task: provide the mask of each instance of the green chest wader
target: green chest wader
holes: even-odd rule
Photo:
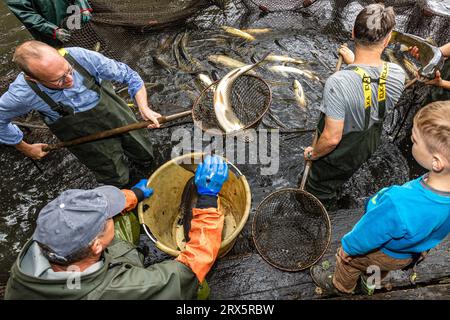
[[[58,50],[74,68],[78,72],[83,76],[85,86],[90,90],[96,91],[100,98],[98,104],[93,108],[87,111],[76,113],[69,107],[57,103],[45,93],[33,82],[27,82],[38,96],[40,96],[51,108],[62,116],[53,123],[48,123],[50,130],[60,141],[66,141],[87,135],[137,122],[136,118],[125,102],[115,94],[111,82],[103,80],[100,86],[93,77],[72,57],[63,49]],[[126,157],[139,163],[148,163],[153,160],[153,149],[150,143],[147,129],[141,129],[119,136],[92,142],[68,148],[72,153],[95,174],[96,180],[101,183],[118,187],[124,187],[129,181],[129,167]]]
[[[425,105],[432,102],[439,101],[445,101],[450,100],[450,90],[445,89],[440,87],[432,86],[430,94],[427,100],[426,101]],[[441,77],[443,80],[450,81],[450,57],[445,63],[443,68],[441,71]]]
[[[378,116],[379,120],[369,127],[371,115],[372,95],[371,86],[372,80],[364,70],[358,67],[351,69],[361,76],[362,80],[365,103],[365,123],[363,131],[351,132],[344,135],[341,141],[334,151],[323,157],[313,163],[307,183],[306,190],[314,195],[319,199],[323,201],[331,200],[336,197],[336,192],[360,167],[372,154],[377,148],[380,142],[386,106],[386,81],[388,74],[388,64],[384,62],[382,73],[378,82]],[[323,132],[325,125],[325,114],[322,114],[318,126],[319,136]]]

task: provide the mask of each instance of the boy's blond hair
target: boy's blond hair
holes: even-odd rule
[[[414,119],[414,123],[422,136],[430,153],[438,153],[444,156],[449,163],[450,161],[450,101],[438,101],[429,104],[418,111]]]

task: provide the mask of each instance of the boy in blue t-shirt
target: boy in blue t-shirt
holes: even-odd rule
[[[333,275],[318,265],[311,267],[311,276],[316,284],[330,293],[353,293],[359,278],[367,274],[372,274],[379,267],[380,275],[380,280],[388,275],[389,271],[403,269],[418,259],[421,255],[439,244],[450,233],[450,101],[441,101],[432,103],[421,109],[415,117],[412,135],[412,152],[415,159],[420,165],[429,170],[427,174],[402,186],[394,186],[383,189],[370,199],[367,205],[365,214],[349,233],[342,238],[336,257],[336,268]]]

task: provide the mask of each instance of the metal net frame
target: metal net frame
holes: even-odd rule
[[[244,75],[236,79],[236,80],[231,88],[232,92],[231,97],[231,106],[235,115],[243,125],[243,129],[249,129],[257,126],[269,109],[272,101],[272,95],[270,87],[264,80],[259,77],[251,75]],[[214,110],[214,91],[220,81],[217,81],[202,91],[202,92],[194,104],[192,114],[195,125],[205,131],[221,135],[225,134],[218,122]]]

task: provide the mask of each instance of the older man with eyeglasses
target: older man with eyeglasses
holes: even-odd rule
[[[127,84],[129,94],[135,101],[143,118],[152,122],[149,128],[160,127],[157,118],[161,115],[149,109],[146,89],[140,76],[125,64],[109,59],[98,53],[80,48],[70,48],[57,50],[46,44],[38,41],[28,41],[19,46],[16,50],[13,58],[18,67],[23,71],[10,86],[8,91],[0,97],[0,143],[13,146],[32,159],[42,159],[47,153],[42,149],[47,145],[42,143],[28,144],[23,139],[23,134],[18,127],[11,123],[11,119],[25,114],[32,110],[37,110],[54,135],[64,142],[72,139],[136,122],[136,118],[126,103],[114,91],[111,81]],[[124,188],[129,184],[129,167],[125,157],[141,165],[147,165],[153,160],[153,152],[146,128],[115,137],[73,147],[69,150],[94,173],[98,182]]]

